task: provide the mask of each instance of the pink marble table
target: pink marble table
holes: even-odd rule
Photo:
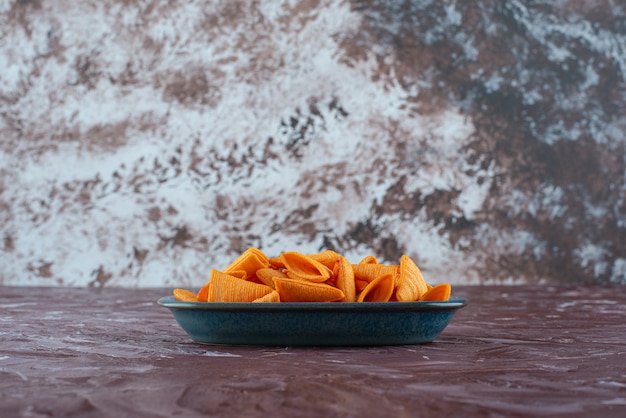
[[[101,417],[191,417],[195,416],[246,417],[276,416],[301,417],[417,417],[480,416],[621,417],[626,415],[626,293],[619,286],[456,286],[455,295],[469,298],[470,304],[458,312],[449,326],[433,343],[422,345],[366,347],[283,347],[200,345],[190,341],[169,312],[155,303],[172,289],[163,289],[0,287],[0,417]]]

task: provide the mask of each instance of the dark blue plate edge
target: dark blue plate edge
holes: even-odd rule
[[[208,310],[240,310],[263,311],[340,311],[344,310],[355,311],[363,310],[365,311],[378,310],[386,311],[405,310],[441,310],[458,309],[467,306],[470,302],[465,298],[455,297],[451,297],[449,301],[443,302],[322,302],[288,302],[266,303],[236,302],[186,302],[178,301],[172,296],[165,296],[156,301],[161,306],[171,309]]]

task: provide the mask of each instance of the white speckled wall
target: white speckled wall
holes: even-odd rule
[[[127,286],[196,286],[205,283],[210,267],[222,268],[249,245],[274,255],[284,250],[311,252],[331,248],[356,261],[369,253],[395,263],[404,252],[417,260],[429,282],[472,283],[626,282],[626,7],[617,1],[412,1],[200,1],[178,2],[127,0],[80,1],[3,0],[0,9],[0,285]]]

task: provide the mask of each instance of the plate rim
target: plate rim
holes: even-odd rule
[[[171,309],[189,310],[210,311],[214,310],[261,311],[372,311],[383,311],[446,310],[463,308],[469,304],[469,299],[462,297],[452,297],[447,301],[381,302],[279,302],[275,303],[229,302],[193,302],[177,301],[173,295],[160,297],[157,301],[158,305]]]

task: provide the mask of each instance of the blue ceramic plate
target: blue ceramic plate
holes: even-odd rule
[[[170,309],[178,323],[194,341],[207,344],[340,346],[387,345],[419,344],[433,342],[450,322],[456,311],[469,303],[466,299],[454,298],[446,302],[350,302],[300,303],[221,303],[179,302],[172,295],[158,300],[158,304]]]

